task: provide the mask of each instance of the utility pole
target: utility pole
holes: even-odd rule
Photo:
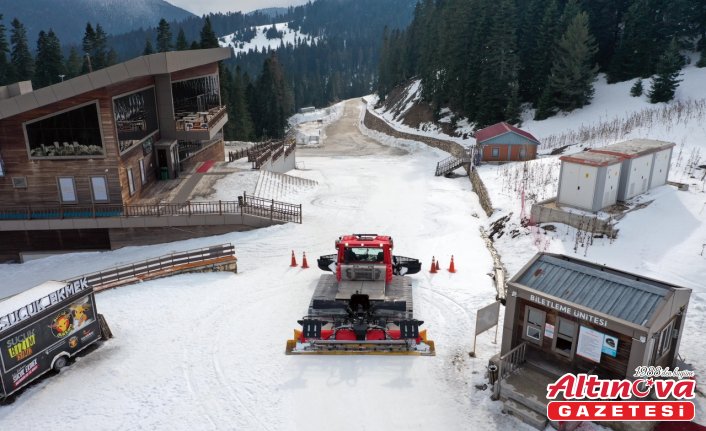
[[[87,60],[88,64],[89,73],[93,71],[92,68],[91,59],[89,53],[85,53],[85,56]]]

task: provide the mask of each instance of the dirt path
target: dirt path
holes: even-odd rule
[[[327,127],[324,131],[321,146],[314,148],[303,148],[302,155],[307,157],[328,156],[344,156],[348,157],[355,156],[384,155],[402,155],[407,154],[406,150],[385,146],[361,133],[358,127],[364,105],[360,99],[351,99],[345,103],[344,112],[341,118]]]

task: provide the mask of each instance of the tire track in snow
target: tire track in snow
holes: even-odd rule
[[[187,387],[193,398],[200,407],[203,415],[215,430],[233,428],[234,422],[237,430],[255,426],[259,429],[272,430],[259,417],[230,386],[218,358],[219,352],[217,345],[212,345],[207,349],[196,349],[203,357],[195,358],[193,349],[183,348],[184,361],[182,367]],[[204,341],[200,334],[216,332],[216,336],[208,339],[224,340],[229,338],[222,336],[226,329],[231,329],[225,316],[237,312],[241,313],[246,309],[250,308],[277,295],[284,287],[276,286],[251,293],[256,297],[248,299],[246,307],[241,308],[243,303],[237,303],[227,307],[222,307],[215,313],[211,312],[209,317],[199,322],[197,327],[192,329],[188,344],[193,346],[197,346]],[[195,370],[187,367],[185,363],[192,363],[205,364],[210,362],[210,367],[198,366]],[[241,405],[242,409],[238,409],[232,414],[233,404]],[[239,412],[244,412],[246,416],[241,416]]]

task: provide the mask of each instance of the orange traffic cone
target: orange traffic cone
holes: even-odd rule
[[[291,258],[291,262],[290,266],[292,267],[296,267],[298,266],[296,260],[293,249],[292,251]]]
[[[301,267],[302,269],[306,269],[309,268],[305,252],[303,254],[302,266]]]
[[[437,273],[437,268],[435,263],[435,259],[436,258],[432,257],[432,261],[430,271],[430,273]]]
[[[436,270],[439,271],[440,269],[440,265],[438,259],[436,262]]]
[[[448,270],[449,272],[454,273],[456,272],[455,267],[453,255],[452,254],[451,259],[450,266]]]

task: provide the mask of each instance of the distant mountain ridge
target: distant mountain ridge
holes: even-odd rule
[[[195,15],[163,0],[30,0],[26,1],[10,0],[0,0],[0,12],[3,16],[3,23],[9,29],[11,21],[16,17],[26,28],[30,45],[33,49],[39,31],[53,29],[63,45],[81,43],[87,21],[94,25],[99,22],[107,34],[125,33],[140,28],[155,27],[161,18],[171,21],[182,20]]]
[[[256,10],[247,14],[251,15],[249,14],[259,13],[265,15],[272,16],[270,17],[275,17],[279,15],[284,15],[288,12],[288,8],[282,7],[272,7],[268,8],[265,8]]]

